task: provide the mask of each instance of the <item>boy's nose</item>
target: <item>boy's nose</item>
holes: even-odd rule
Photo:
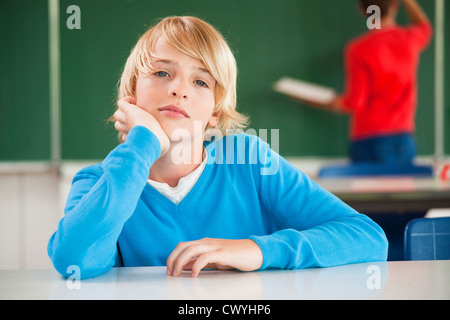
[[[187,97],[187,94],[185,93],[181,93],[176,91],[172,91],[171,95],[174,97],[180,97],[184,99],[188,98]]]
[[[188,92],[187,85],[183,80],[179,79],[178,81],[174,81],[173,84],[169,90],[169,94],[171,97],[175,97],[183,99],[187,99],[188,97]]]

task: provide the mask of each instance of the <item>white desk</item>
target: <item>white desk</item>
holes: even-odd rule
[[[450,208],[450,181],[442,181],[437,178],[388,177],[378,177],[364,178],[361,177],[357,178],[315,179],[320,185],[337,196],[345,202],[357,210],[364,213],[405,213],[426,212],[430,209],[435,208]]]
[[[198,299],[207,300],[252,300],[331,299],[450,299],[450,260],[448,261],[429,261],[370,263],[347,265],[338,267],[296,270],[272,270],[246,273],[237,271],[202,271],[198,278],[191,278],[188,272],[179,277],[166,276],[165,267],[114,268],[102,276],[80,281],[80,289],[68,289],[67,280],[61,277],[53,270],[0,270],[0,299],[123,299],[194,300]]]

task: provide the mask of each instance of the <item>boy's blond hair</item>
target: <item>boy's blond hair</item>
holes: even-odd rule
[[[151,69],[152,51],[158,39],[164,36],[170,45],[193,58],[201,62],[216,80],[215,93],[215,106],[213,112],[219,112],[221,116],[218,123],[215,127],[225,136],[228,129],[237,130],[244,128],[247,124],[247,117],[236,111],[236,87],[237,69],[235,59],[228,45],[222,36],[214,27],[202,20],[191,16],[174,16],[163,19],[141,36],[127,60],[118,87],[118,100],[128,96],[135,97],[137,77],[142,73],[149,73]]]

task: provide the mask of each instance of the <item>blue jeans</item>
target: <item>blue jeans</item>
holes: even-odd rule
[[[416,146],[415,141],[412,135],[407,133],[401,134],[389,135],[352,141],[350,155],[351,153],[351,162],[356,163],[367,162],[394,165],[411,165],[416,154]]]

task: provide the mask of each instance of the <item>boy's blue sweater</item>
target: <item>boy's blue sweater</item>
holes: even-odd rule
[[[118,145],[100,164],[87,167],[76,174],[68,197],[64,216],[49,241],[48,253],[56,269],[64,276],[69,276],[66,269],[73,264],[79,267],[81,278],[89,278],[102,274],[114,266],[161,266],[166,264],[166,259],[179,242],[196,240],[201,238],[252,239],[260,246],[263,254],[263,264],[261,268],[287,268],[325,267],[351,263],[386,260],[388,243],[383,230],[367,216],[358,213],[334,196],[323,189],[271,149],[267,144],[255,136],[245,135],[228,136],[207,145],[208,163],[200,177],[189,193],[178,205],[172,202],[147,183],[150,168],[160,155],[160,145],[155,135],[146,128],[138,126],[130,131],[125,143]]]

